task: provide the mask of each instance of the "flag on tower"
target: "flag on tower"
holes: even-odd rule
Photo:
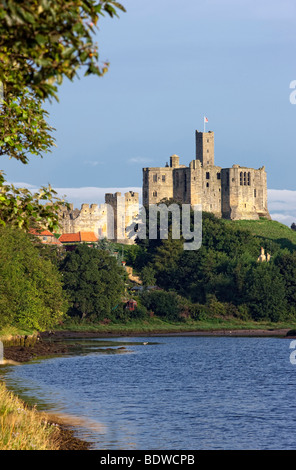
[[[204,116],[204,122],[207,123],[208,122],[208,118]]]

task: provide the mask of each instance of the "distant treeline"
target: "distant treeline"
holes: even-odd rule
[[[138,294],[131,290],[133,284],[129,281],[126,273],[114,255],[112,245],[105,241],[92,248],[86,245],[77,246],[75,250],[66,252],[44,246],[34,237],[16,228],[2,227],[0,231],[0,328],[8,324],[42,330],[50,329],[69,317],[86,320],[90,322],[107,321],[125,322],[133,318],[144,319],[150,316],[158,316],[172,321],[203,320],[214,317],[277,321],[296,320],[296,250],[292,243],[286,245],[281,239],[277,240],[252,235],[249,231],[238,227],[234,224],[216,218],[211,214],[203,213],[202,244],[200,249],[193,251],[184,251],[183,240],[173,240],[170,236],[164,240],[137,240],[137,244],[129,246],[120,246],[125,260],[142,278],[144,289]],[[272,255],[269,262],[258,262],[261,246]],[[126,309],[125,300],[132,297],[137,301],[137,308],[132,311]],[[149,286],[158,286],[155,290],[145,289]]]

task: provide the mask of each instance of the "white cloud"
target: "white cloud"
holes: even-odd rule
[[[128,160],[128,163],[132,163],[132,164],[134,163],[147,164],[152,162],[154,160],[144,157],[133,157]]]
[[[290,190],[277,190],[270,189],[268,192],[268,206],[270,214],[273,220],[276,220],[286,225],[291,226],[292,222],[296,222],[296,191]]]

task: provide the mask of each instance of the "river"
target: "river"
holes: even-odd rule
[[[4,369],[5,380],[9,388],[21,393],[22,399],[37,403],[40,408],[72,420],[77,436],[92,443],[92,449],[125,450],[201,450],[296,449],[295,427],[296,423],[296,366],[290,360],[290,340],[285,338],[164,336],[160,337],[125,338],[81,340],[84,349],[82,354],[65,357],[51,358]]]

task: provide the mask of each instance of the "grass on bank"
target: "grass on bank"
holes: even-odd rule
[[[79,332],[83,333],[88,332],[100,335],[118,334],[119,335],[146,334],[161,333],[159,334],[172,333],[177,333],[199,331],[204,331],[206,332],[224,330],[265,330],[296,329],[296,322],[288,321],[274,323],[270,321],[260,321],[244,320],[233,318],[212,317],[201,321],[188,320],[179,322],[172,322],[158,317],[154,317],[146,320],[140,319],[129,320],[125,322],[90,322],[86,320],[75,320],[70,318],[64,323],[56,327],[55,331]],[[14,336],[27,335],[31,335],[37,332],[20,330],[14,327],[8,327],[0,331],[0,340],[4,341]]]
[[[240,330],[247,330],[245,329],[257,330],[296,329],[296,322],[280,322],[274,323],[270,321],[262,321],[242,320],[234,318],[210,318],[200,321],[189,320],[178,322],[172,322],[156,317],[146,320],[131,320],[124,322],[96,323],[92,323],[85,321],[78,321],[68,320],[65,324],[58,327],[55,331],[62,331],[89,332],[101,334],[125,334],[130,335],[134,334],[173,333],[177,333],[199,331]]]
[[[0,341],[6,340],[13,337],[20,336],[28,336],[32,335],[37,332],[34,331],[34,330],[26,328],[26,329],[13,326],[6,326],[1,329],[0,330]]]
[[[59,442],[59,427],[49,423],[46,418],[46,415],[28,407],[16,396],[7,390],[4,383],[0,382],[0,450],[59,450],[60,445]]]
[[[236,227],[250,231],[254,236],[264,239],[265,241],[268,240],[275,242],[283,248],[286,248],[296,250],[296,231],[281,223],[277,221],[273,220],[262,219],[258,220],[239,220],[235,221],[231,220],[223,219],[223,223],[232,225]]]

